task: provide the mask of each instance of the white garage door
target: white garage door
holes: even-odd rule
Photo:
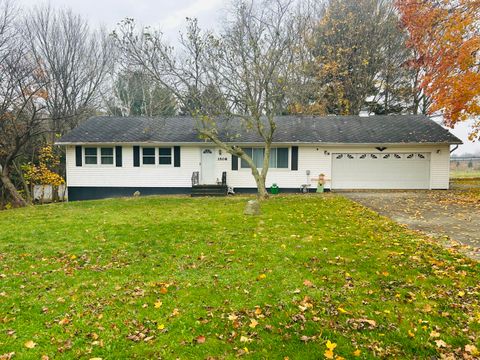
[[[430,181],[430,154],[426,153],[332,153],[332,189],[429,189]]]

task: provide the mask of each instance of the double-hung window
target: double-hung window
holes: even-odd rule
[[[155,165],[156,163],[155,159],[156,157],[155,152],[156,154],[156,149],[153,147],[146,147],[142,148],[142,161],[143,165]]]
[[[98,163],[97,160],[97,148],[95,147],[87,147],[85,148],[84,149],[84,161],[86,165],[95,165]]]
[[[114,165],[114,147],[84,147],[84,165]]]
[[[159,165],[171,165],[172,163],[172,148],[168,147],[169,148],[159,148],[159,155],[158,157],[159,161]]]
[[[154,147],[142,147],[142,165],[173,165],[172,147],[162,147],[158,148]]]
[[[289,152],[288,148],[271,148],[269,162],[269,168],[284,168],[288,169],[289,163]],[[262,168],[264,159],[265,149],[263,148],[243,148],[244,152],[251,157],[254,163],[257,168]],[[241,162],[241,168],[249,168],[248,163],[242,159]]]
[[[101,164],[104,165],[113,165],[114,163],[114,149],[111,147],[103,147],[100,149],[101,157]]]

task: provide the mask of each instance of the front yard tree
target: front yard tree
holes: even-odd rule
[[[478,117],[470,136],[472,140],[480,137],[480,107],[479,103],[480,91],[480,2],[476,0],[443,1],[437,0],[397,0],[396,3],[402,17],[402,21],[409,35],[409,44],[419,55],[418,64],[422,71],[420,87],[431,99],[432,103],[429,109],[431,113],[438,111],[443,113],[445,123],[452,127],[457,123],[473,117]]]
[[[270,151],[276,128],[275,116],[281,113],[291,87],[292,70],[295,65],[294,45],[296,40],[293,29],[294,13],[292,2],[277,0],[258,3],[239,1],[233,3],[223,27],[218,34],[202,31],[195,20],[189,20],[187,32],[181,39],[181,47],[178,51],[165,43],[161,33],[148,28],[138,31],[132,19],[126,19],[113,35],[122,54],[125,66],[141,68],[154,80],[174,93],[182,108],[187,110],[196,120],[196,126],[200,136],[211,141],[222,149],[244,160],[250,168],[256,182],[259,198],[268,197],[265,183],[269,167]],[[264,157],[261,164],[256,163],[242,148],[234,143],[240,131],[252,131],[264,145]]]
[[[44,106],[47,95],[45,91],[45,80],[42,73],[28,55],[27,49],[23,46],[18,34],[13,11],[8,2],[0,4],[3,17],[3,23],[0,27],[0,54],[1,58],[0,65],[0,180],[14,206],[26,206],[26,202],[16,188],[11,176],[14,161],[20,156],[29,142],[45,131],[44,118],[41,113]]]
[[[107,34],[99,30],[93,32],[89,27],[87,20],[69,10],[57,10],[47,6],[40,6],[25,15],[22,29],[23,41],[27,44],[29,52],[36,62],[39,69],[47,79],[46,89],[48,93],[46,104],[50,119],[52,140],[55,134],[62,134],[74,128],[81,121],[95,112],[95,108],[100,106],[103,87],[112,64],[112,50],[111,41]]]

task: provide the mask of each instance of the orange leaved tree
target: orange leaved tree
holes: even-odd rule
[[[457,123],[473,117],[478,117],[470,136],[473,141],[480,136],[480,88],[480,0],[397,0],[396,4],[401,16],[402,22],[409,34],[409,44],[419,55],[418,64],[423,70],[422,80],[420,86],[432,100],[431,113],[439,111],[443,113],[446,124],[452,127]]]

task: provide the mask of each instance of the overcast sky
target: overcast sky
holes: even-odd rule
[[[186,17],[197,17],[202,28],[212,28],[222,20],[225,8],[229,4],[228,0],[51,0],[47,1],[31,0],[17,0],[16,2],[26,8],[47,3],[55,7],[68,7],[89,19],[92,26],[104,26],[111,31],[118,22],[126,17],[134,18],[139,24],[160,27],[171,43],[175,43],[179,33],[184,27]],[[454,153],[480,152],[480,142],[472,143],[468,141],[467,136],[470,125],[463,123],[451,131],[465,143]]]

